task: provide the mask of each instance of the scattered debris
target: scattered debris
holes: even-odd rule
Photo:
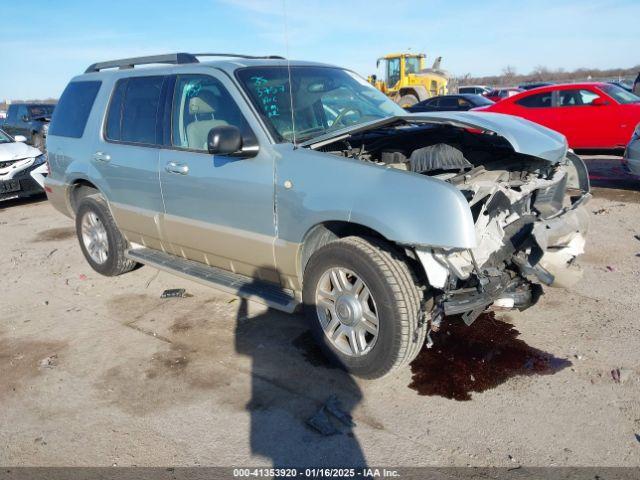
[[[614,267],[607,265],[606,268],[607,270],[612,272],[615,271]]]
[[[179,289],[168,289],[163,291],[160,298],[183,298],[188,296],[186,293],[186,289],[182,288],[177,288]]]
[[[614,382],[621,384],[626,382],[630,379],[631,375],[631,371],[628,369],[620,367],[612,370],[611,372],[611,376]]]
[[[146,284],[145,289],[149,287],[152,282],[157,278],[160,272],[160,270],[157,270],[153,276],[148,280]]]
[[[618,203],[620,204],[609,205],[611,206],[601,208],[592,212],[596,215],[599,215],[609,213],[609,211],[613,208],[619,207],[623,207],[626,205],[623,203]]]
[[[47,306],[49,305],[49,301],[47,300],[46,299],[43,303],[43,305]]]
[[[314,416],[307,420],[307,424],[324,436],[329,436],[341,433],[333,424],[330,420],[327,414],[324,406],[318,410]]]
[[[50,252],[49,253],[46,257],[46,259],[50,258],[54,253],[58,251],[58,249],[56,248],[54,249]]]
[[[34,439],[34,443],[43,445],[47,445],[47,442],[42,438],[44,437],[38,437]]]
[[[327,400],[324,405],[329,413],[346,426],[351,427],[355,426],[351,415],[344,411],[340,402],[335,395],[331,395]]]
[[[56,366],[57,366],[57,356],[56,354],[46,357],[40,361],[39,366],[42,368],[52,368]]]
[[[85,281],[89,278],[84,274],[80,274],[79,276],[79,280],[84,281]]]
[[[640,236],[639,234],[635,234],[634,237],[636,240],[640,241]]]
[[[329,436],[342,433],[331,420],[329,414],[346,427],[354,427],[355,425],[351,415],[344,411],[340,402],[335,395],[331,395],[320,408],[306,423],[324,436]]]
[[[619,369],[615,369],[610,372],[612,378],[615,383],[620,383],[620,371]]]
[[[635,439],[640,443],[640,435],[638,434],[633,434],[635,435]]]

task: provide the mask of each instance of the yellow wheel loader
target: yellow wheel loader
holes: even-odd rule
[[[440,68],[441,57],[437,57],[431,69],[426,67],[426,54],[398,53],[386,55],[377,60],[376,67],[384,66],[385,78],[381,81],[374,75],[369,76],[369,82],[404,108],[436,95],[443,95],[448,93],[447,85],[449,80],[449,74]]]

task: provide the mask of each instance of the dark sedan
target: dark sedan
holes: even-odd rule
[[[459,94],[455,95],[434,96],[405,109],[412,113],[421,112],[446,111],[466,111],[473,108],[492,105],[494,102],[481,95],[473,94]]]

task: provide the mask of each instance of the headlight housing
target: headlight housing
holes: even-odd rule
[[[36,156],[33,165],[35,166],[40,165],[46,162],[47,158],[46,159],[46,154],[41,154],[41,155]]]

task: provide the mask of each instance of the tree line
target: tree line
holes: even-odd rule
[[[469,73],[454,78],[453,81],[458,85],[489,85],[499,87],[513,86],[526,83],[543,82],[571,83],[585,81],[619,81],[624,80],[632,82],[640,71],[640,64],[630,68],[599,69],[591,68],[581,68],[570,71],[562,69],[551,69],[544,66],[537,66],[530,72],[526,74],[519,74],[514,66],[508,65],[502,69],[501,74],[486,76],[474,76]]]

